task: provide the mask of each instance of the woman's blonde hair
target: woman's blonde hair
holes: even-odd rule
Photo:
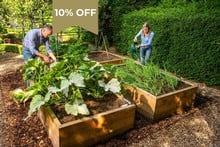
[[[144,28],[148,23],[146,21],[143,25]]]
[[[149,31],[150,29],[150,25],[146,22],[145,22],[142,27],[142,28],[147,27]]]

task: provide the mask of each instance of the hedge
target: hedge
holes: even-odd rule
[[[22,46],[18,44],[0,44],[0,53],[1,51],[12,52],[22,54]]]
[[[146,8],[139,11],[135,11],[123,16],[121,24],[121,29],[118,33],[120,39],[116,43],[117,49],[122,53],[127,54],[133,39],[136,34],[141,28],[143,23],[146,21],[150,24],[152,29],[156,33],[153,42],[153,47],[151,59],[155,64],[159,64],[161,68],[165,67],[170,71],[175,73],[180,76],[190,79],[196,80],[200,82],[204,82],[208,85],[220,85],[220,48],[220,16],[219,2],[215,0],[215,7],[210,7],[202,3],[196,3],[175,7],[156,7]]]

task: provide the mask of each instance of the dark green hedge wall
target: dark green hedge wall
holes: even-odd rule
[[[111,44],[112,41],[114,43],[112,44],[121,40],[121,38],[118,32],[122,29],[122,17],[123,15],[133,11],[136,11],[145,7],[153,6],[157,6],[160,2],[162,0],[114,0],[110,2],[108,8],[110,8],[110,16],[109,22],[110,24],[108,28],[104,29],[104,31],[108,38]]]
[[[82,35],[82,41],[89,42],[93,44],[96,44],[99,38],[100,32],[104,32],[103,33],[106,38],[107,36],[108,42],[110,45],[114,45],[114,41],[118,41],[120,40],[120,36],[118,34],[121,28],[121,23],[122,15],[126,14],[135,10],[138,10],[144,7],[149,6],[155,6],[159,4],[161,0],[112,0],[99,0],[99,35],[96,35],[90,32],[83,32]]]
[[[220,85],[220,22],[220,11],[219,2],[214,0],[207,3],[202,2],[176,6],[172,7],[166,7],[162,6],[153,8],[153,7],[140,10],[123,16],[121,24],[121,29],[116,36],[121,39],[116,40],[117,49],[122,53],[126,54],[135,35],[141,28],[142,24],[146,21],[151,24],[151,28],[155,33],[155,37],[153,41],[153,49],[151,59],[154,63],[158,64],[162,67],[166,67],[169,71],[173,72],[182,77],[199,81],[204,82],[208,85]]]

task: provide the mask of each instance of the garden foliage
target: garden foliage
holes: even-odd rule
[[[22,46],[18,44],[0,44],[0,52],[3,51],[17,53],[22,54]]]
[[[47,65],[39,58],[37,60],[31,59],[25,64],[23,68],[24,72],[23,80],[30,80],[34,81],[34,85],[26,89],[26,91],[16,91],[12,94],[14,98],[21,102],[25,102],[31,99],[30,107],[28,112],[29,116],[36,111],[43,105],[64,105],[67,114],[78,115],[80,114],[85,115],[89,115],[89,110],[84,102],[87,96],[91,96],[95,99],[101,99],[107,94],[119,94],[121,90],[121,86],[119,82],[115,77],[110,67],[105,67],[97,62],[91,61],[87,58],[85,52],[80,54],[65,54],[60,57],[59,62],[57,62]]]
[[[127,59],[124,65],[116,67],[116,74],[117,76],[123,84],[131,85],[142,89],[156,96],[164,94],[168,92],[176,90],[180,81],[179,79],[171,75],[169,72],[160,70],[160,68],[154,64],[150,63],[146,66],[140,65],[136,63],[132,60],[131,59]]]
[[[156,7],[149,7],[138,11],[134,11],[126,15],[123,15],[121,22],[121,30],[113,38],[121,38],[116,41],[117,48],[120,52],[125,54],[129,51],[130,45],[136,33],[139,32],[144,22],[146,21],[150,24],[152,29],[156,33],[153,42],[153,47],[151,59],[154,63],[159,64],[161,68],[165,66],[169,71],[174,72],[178,75],[189,79],[193,79],[197,81],[204,82],[208,85],[220,85],[220,73],[219,75],[220,67],[220,36],[219,38],[220,31],[219,26],[220,28],[220,2],[216,0],[213,0],[209,2],[203,1],[191,3],[181,3],[173,5],[169,4]]]

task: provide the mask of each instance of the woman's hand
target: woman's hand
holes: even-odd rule
[[[140,48],[140,45],[137,45],[134,47],[139,48]]]

